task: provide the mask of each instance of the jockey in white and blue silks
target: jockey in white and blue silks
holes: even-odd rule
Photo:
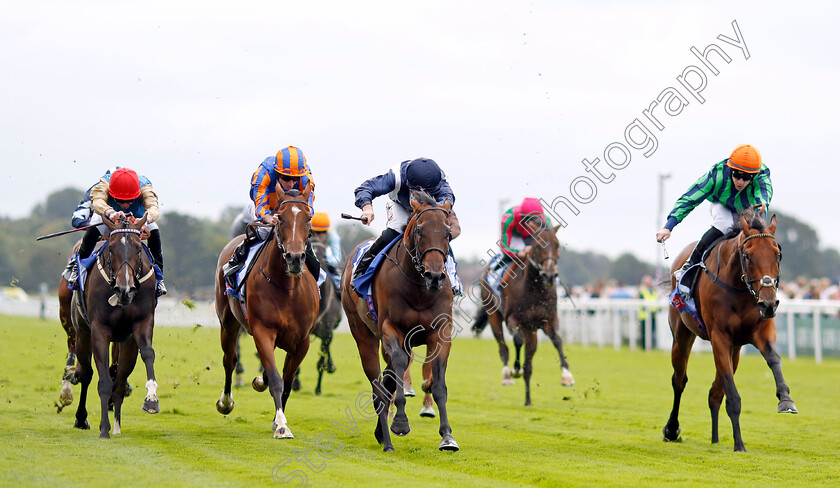
[[[374,218],[372,199],[387,194],[391,200],[386,203],[387,217],[386,228],[361,258],[353,276],[354,279],[364,274],[377,254],[404,231],[412,213],[410,190],[423,190],[433,197],[440,206],[448,200],[454,207],[455,197],[444,173],[433,159],[419,158],[401,162],[386,173],[366,180],[355,191],[355,205],[362,210],[362,218],[365,225],[370,225]],[[450,212],[449,219],[452,240],[460,234],[460,228],[457,217],[454,212]],[[450,269],[451,253],[447,260],[447,268]]]
[[[71,217],[71,224],[73,228],[79,228],[89,226],[92,214],[92,210],[90,193],[96,185],[93,185],[85,192],[82,199],[77,206]],[[102,178],[110,178],[110,175],[115,171],[121,167],[117,166],[106,171]]]

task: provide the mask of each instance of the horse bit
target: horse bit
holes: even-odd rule
[[[775,242],[775,235],[764,233],[760,233],[745,237],[739,248],[739,254],[742,270],[741,280],[746,284],[748,290],[757,303],[759,299],[758,293],[752,288],[752,283],[761,282],[761,288],[772,287],[777,290],[779,286],[781,267],[776,278],[773,279],[766,275],[762,278],[750,279],[748,268],[746,263],[748,256],[742,247],[749,239],[761,237],[767,237],[772,238]],[[779,244],[779,249],[778,262],[780,263],[782,258],[781,247]]]

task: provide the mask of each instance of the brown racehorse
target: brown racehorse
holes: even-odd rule
[[[542,330],[551,340],[559,355],[561,366],[561,385],[574,386],[574,379],[563,351],[559,330],[559,321],[557,311],[557,292],[555,280],[557,276],[557,264],[559,253],[559,242],[555,234],[560,227],[546,227],[532,220],[523,222],[530,230],[533,239],[524,262],[516,261],[509,267],[501,283],[501,304],[483,280],[481,293],[484,310],[498,344],[502,366],[503,385],[513,384],[511,369],[507,366],[509,355],[503,332],[503,322],[507,324],[509,332],[513,335],[516,352],[514,370],[520,372],[520,349],[525,344],[525,356],[523,372],[525,383],[525,406],[531,405],[530,384],[533,357],[537,348],[537,331]]]
[[[706,327],[700,327],[691,315],[685,312],[679,314],[673,306],[669,312],[669,321],[674,339],[672,353],[674,402],[670,417],[663,430],[665,440],[676,441],[680,433],[678,417],[681,396],[687,382],[686,368],[692,346],[696,337],[711,341],[716,368],[716,376],[709,393],[708,401],[712,420],[712,443],[718,443],[718,416],[723,397],[726,396],[726,410],[732,422],[735,451],[745,451],[740,431],[739,419],[741,408],[741,398],[735,386],[733,377],[738,365],[742,345],[752,344],[761,352],[772,372],[775,379],[779,413],[798,413],[783,377],[780,358],[775,348],[776,331],[774,318],[778,304],[777,293],[781,249],[775,239],[777,223],[775,214],[766,228],[760,217],[749,209],[740,214],[740,226],[716,246],[711,248],[705,261],[705,272],[699,275],[694,293],[699,314]],[[672,266],[672,272],[681,267],[694,248],[691,244],[683,250]],[[671,286],[676,287],[672,273]]]
[[[342,275],[342,304],[359,351],[363,369],[373,389],[373,404],[379,419],[374,434],[386,453],[394,450],[388,428],[388,407],[393,397],[397,412],[389,430],[399,436],[408,435],[410,428],[405,411],[405,398],[402,381],[413,347],[425,344],[429,353],[423,360],[430,363],[432,383],[426,385],[431,392],[440,413],[440,433],[442,440],[438,449],[455,451],[459,448],[452,435],[446,409],[447,393],[445,374],[453,334],[452,317],[453,294],[445,268],[451,230],[448,223],[451,207],[449,201],[439,207],[433,198],[424,192],[412,191],[413,214],[407,225],[404,238],[388,251],[387,256],[374,278],[372,289],[373,299],[379,319],[375,323],[367,314],[367,303],[358,296],[351,286],[352,260],[348,259]],[[386,363],[385,371],[380,375],[379,345]]]
[[[140,231],[147,220],[143,218],[133,223],[125,220],[117,224],[103,219],[110,232],[106,248],[100,255],[88,274],[84,299],[79,291],[73,293],[72,318],[76,332],[76,348],[79,367],[77,373],[82,386],[74,427],[88,429],[86,405],[87,390],[92,378],[91,351],[95,362],[99,379],[98,386],[101,407],[100,438],[109,438],[108,400],[114,403],[115,420],[114,433],[121,433],[121,410],[128,378],[136,363],[138,350],[146,367],[148,392],[142,408],[148,413],[159,413],[154,366],[155,353],[152,346],[152,339],[156,304],[154,270],[149,257],[143,248]],[[109,346],[111,342],[122,342],[115,383],[109,373]]]
[[[234,406],[231,390],[232,376],[237,361],[236,344],[241,326],[253,336],[264,374],[254,378],[252,385],[257,392],[268,388],[273,399],[276,412],[272,426],[275,438],[293,438],[284,413],[295,373],[307,353],[318,310],[318,291],[316,281],[304,266],[306,244],[310,231],[311,210],[308,204],[310,189],[302,193],[294,189],[284,193],[278,184],[276,190],[278,195],[283,195],[273,211],[278,220],[245,282],[247,319],[237,299],[225,295],[225,284],[222,268],[244,236],[235,237],[221,252],[216,271],[215,305],[221,326],[221,345],[224,353],[225,381],[224,390],[215,407],[221,414],[229,414]],[[274,353],[275,346],[285,350],[286,356],[281,377],[276,364]]]

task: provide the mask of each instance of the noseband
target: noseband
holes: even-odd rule
[[[418,253],[419,247],[419,236],[416,227],[416,223],[420,216],[427,211],[438,210],[444,212],[448,218],[450,212],[443,208],[439,207],[429,207],[415,214],[412,218],[415,228],[413,229],[414,251],[413,253],[406,245],[404,240],[403,245],[411,260],[417,272],[422,276],[425,272],[425,267],[422,263],[422,260],[426,253],[433,251],[437,251],[441,253],[445,261],[449,252],[437,247],[430,247],[425,249]]]
[[[743,246],[749,239],[761,237],[769,237],[775,241],[775,236],[771,234],[762,233],[749,236],[745,238],[739,247],[739,255],[742,271],[741,280],[747,285],[747,289],[757,302],[760,300],[758,294],[762,288],[771,287],[778,290],[781,270],[780,266],[776,279],[773,279],[768,276],[761,278],[750,279],[748,268],[746,263],[747,255],[744,250]],[[758,292],[755,291],[752,284],[759,281],[761,285]],[[781,250],[781,246],[779,246],[778,262],[780,263],[782,258]]]

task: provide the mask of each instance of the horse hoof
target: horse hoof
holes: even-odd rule
[[[101,439],[110,439],[110,434],[106,431],[107,432],[102,432],[99,437]]]
[[[453,451],[451,452],[459,451],[459,447],[455,440],[450,436],[446,436],[441,442],[439,446],[439,450],[444,451]]]
[[[393,445],[383,446],[383,452],[394,452],[394,448]]]
[[[155,414],[159,413],[159,402],[156,400],[153,401],[149,400],[145,400],[142,409],[145,412],[151,414]]]
[[[567,369],[563,367],[561,377],[561,385],[569,387],[570,386],[574,386],[575,382],[574,378],[571,372]]]
[[[235,381],[234,386],[238,388],[244,386],[244,382],[241,374],[237,374],[235,378]]]
[[[228,415],[232,411],[234,407],[234,403],[232,401],[229,405],[225,405],[221,400],[218,400],[216,404],[216,408],[218,412],[224,415]]]
[[[680,433],[682,428],[677,427],[675,431],[671,432],[666,424],[663,428],[663,434],[665,442],[680,442],[681,440]]]
[[[431,381],[427,380],[424,380],[421,384],[421,388],[424,393],[431,393]]]
[[[321,395],[321,389],[318,387],[317,386],[314,393],[317,395]]]
[[[502,379],[502,383],[501,381],[502,386],[511,386],[515,385],[515,380],[511,378],[506,378],[508,379]]]
[[[778,408],[778,413],[788,413],[797,414],[798,412],[794,403],[791,399],[790,401],[783,401],[779,403]]]
[[[523,373],[523,369],[520,368],[518,369],[513,370],[512,375],[514,378],[518,378],[523,376],[524,372]]]
[[[421,408],[420,414],[418,414],[422,417],[429,418],[435,418],[436,414],[434,410],[431,406],[425,405]]]
[[[295,378],[292,383],[292,385],[291,387],[293,391],[299,391],[301,387],[300,381],[296,378]]]
[[[62,388],[60,392],[60,402],[63,408],[73,403],[73,394],[70,381],[66,380],[63,384]]]
[[[400,437],[408,435],[411,431],[409,423],[407,418],[403,419],[395,419],[392,423],[390,428],[391,432]]]
[[[78,429],[84,430],[88,430],[90,429],[90,425],[88,421],[86,419],[82,421],[81,422],[77,419],[74,424],[74,427]]]
[[[264,382],[262,377],[258,376],[253,379],[252,384],[253,389],[258,392],[262,392],[266,390],[267,386],[268,385]]]
[[[294,436],[286,425],[275,430],[274,434],[274,438],[279,439],[289,439],[294,438]]]
[[[126,382],[126,386],[125,390],[124,397],[125,398],[129,397],[132,393],[133,391],[133,387],[129,384],[131,383]]]
[[[414,387],[408,387],[404,389],[404,395],[407,397],[415,397],[416,395],[415,390],[412,388]]]

